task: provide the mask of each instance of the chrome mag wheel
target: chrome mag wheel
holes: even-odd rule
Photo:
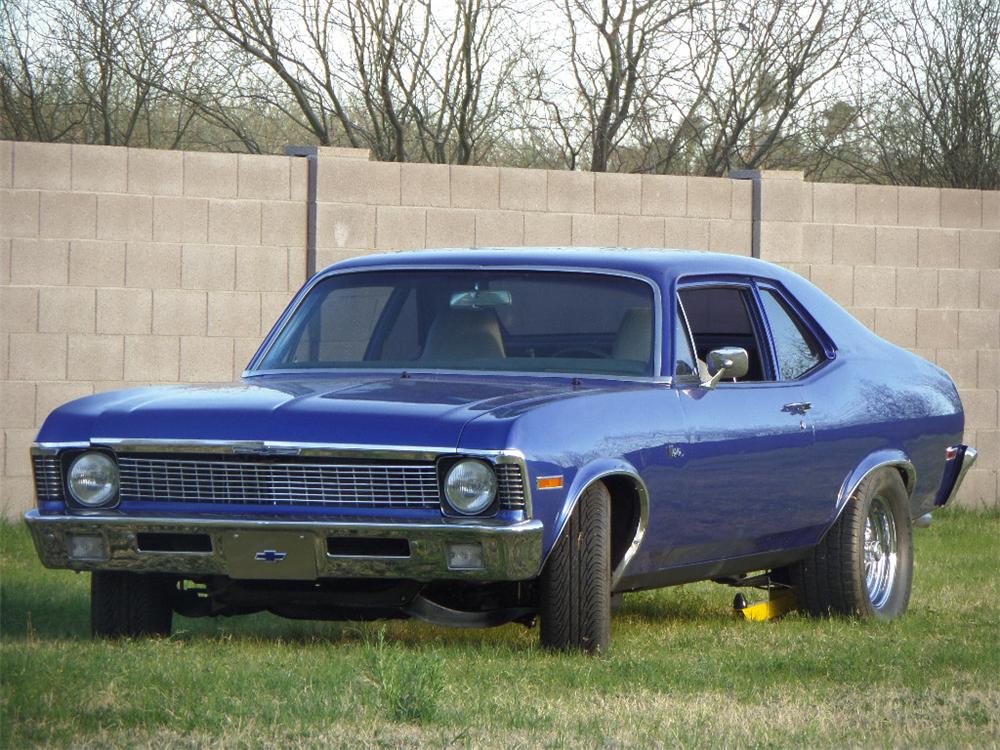
[[[877,495],[872,500],[865,523],[864,538],[864,560],[865,582],[868,596],[873,608],[878,610],[884,607],[892,592],[898,565],[898,548],[896,524],[889,503],[882,497]]]

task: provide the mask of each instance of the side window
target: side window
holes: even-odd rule
[[[769,289],[761,289],[761,299],[770,327],[781,375],[784,380],[794,380],[809,372],[825,359],[825,355],[819,343],[806,326],[777,293]]]
[[[724,347],[739,347],[747,350],[749,362],[748,374],[740,379],[745,382],[769,380],[762,357],[762,351],[751,315],[748,289],[736,286],[703,287],[699,286],[681,290],[679,294],[691,330],[696,356],[705,362],[709,351]]]
[[[677,376],[689,376],[698,374],[696,360],[688,334],[682,307],[678,303],[675,314],[674,338],[675,372]]]

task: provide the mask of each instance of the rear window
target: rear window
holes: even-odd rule
[[[313,369],[332,368],[539,371],[633,375],[652,375],[655,319],[653,291],[648,283],[637,279],[598,274],[533,271],[447,270],[401,270],[338,274],[319,282],[279,333],[258,369]]]

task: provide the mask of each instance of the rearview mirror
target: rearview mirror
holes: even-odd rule
[[[452,293],[449,304],[453,308],[473,308],[507,306],[512,304],[512,297],[509,290],[482,290],[476,289],[471,291]]]
[[[738,378],[746,375],[749,368],[749,360],[747,351],[739,347],[725,347],[708,352],[707,365],[710,378],[700,384],[704,387],[713,389],[722,378]]]

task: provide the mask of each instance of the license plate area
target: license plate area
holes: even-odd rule
[[[226,533],[223,538],[223,549],[230,577],[237,579],[276,580],[315,580],[318,574],[315,535],[309,532],[287,531],[239,531]]]

